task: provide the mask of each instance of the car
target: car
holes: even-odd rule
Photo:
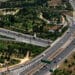
[[[61,60],[61,56],[60,58],[57,59],[60,60]]]
[[[55,60],[54,63],[57,63]]]

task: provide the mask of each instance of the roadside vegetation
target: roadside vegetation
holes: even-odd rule
[[[46,48],[41,47],[29,44],[21,43],[12,42],[8,41],[4,41],[0,40],[0,63],[2,64],[6,62],[7,60],[9,63],[9,65],[11,65],[19,63],[21,61],[18,59],[23,59],[26,55],[29,50],[29,57],[32,58],[36,56],[45,50]]]
[[[66,9],[68,12],[72,10],[72,9],[69,3],[64,3],[60,5],[55,7],[53,6],[49,6],[47,0],[11,0],[13,1],[9,0],[6,2],[2,2],[0,3],[0,7],[1,9],[4,8],[8,8],[4,10],[1,10],[0,10],[2,12],[9,12],[9,14],[1,15],[1,12],[0,15],[0,27],[3,28],[4,28],[15,31],[27,34],[32,35],[36,34],[36,37],[44,38],[45,39],[49,39],[53,41],[55,40],[63,34],[68,28],[68,26],[65,26],[63,29],[63,25],[64,24],[60,25],[62,22],[62,16],[66,19],[63,14],[63,13]],[[46,48],[36,46],[29,44],[13,42],[8,41],[4,41],[0,40],[0,63],[3,64],[7,61],[9,64],[10,65],[16,64],[20,62],[20,60],[18,59],[24,58],[28,50],[30,53],[30,55],[28,55],[32,58],[38,55],[43,52]],[[20,10],[15,14],[10,13],[17,10],[18,8]],[[0,36],[0,38],[8,38],[10,37]],[[59,31],[61,28],[61,32]],[[16,7],[17,9],[15,9]],[[11,39],[13,39],[12,37]]]
[[[1,20],[0,21],[0,27],[12,30],[23,33],[33,35],[33,37],[35,33],[37,37],[39,37],[47,39],[55,40],[57,37],[57,36],[54,36],[58,32],[58,36],[59,35],[60,33],[58,31],[59,31],[60,27],[61,29],[63,25],[58,25],[63,22],[62,21],[62,20],[61,16],[65,16],[61,13],[63,12],[55,11],[54,12],[55,8],[51,10],[49,9],[51,8],[47,7],[45,8],[43,5],[41,8],[41,4],[40,6],[30,7],[21,8],[19,12],[14,15],[8,14],[10,15],[6,14],[8,15],[0,15]],[[7,9],[6,11],[11,11],[9,10],[11,9]],[[41,15],[43,18],[42,20],[40,17]],[[13,7],[11,10],[14,10]],[[40,14],[41,12],[42,14],[43,15]],[[46,21],[44,21],[45,18]],[[57,27],[54,27],[55,26]],[[54,29],[51,29],[52,28]]]
[[[49,0],[11,0],[13,1],[9,0],[5,2],[2,2],[0,8],[9,8],[5,10],[2,10],[6,12],[11,11],[15,11],[15,7],[19,10],[16,14],[12,15],[13,14],[0,15],[1,20],[0,21],[0,27],[1,27],[12,30],[27,34],[34,35],[35,33],[37,37],[45,38],[46,39],[50,39],[54,41],[57,37],[56,32],[59,36],[60,34],[58,31],[60,27],[61,29],[63,25],[59,25],[62,21],[61,15],[62,17],[63,15],[64,17],[63,12],[67,11],[68,12],[72,10],[72,9],[71,5],[67,2],[61,2],[63,3],[55,7],[53,6],[49,6],[48,1]],[[51,30],[51,27],[54,27],[53,30]],[[57,28],[56,30],[54,26],[57,26]],[[41,19],[40,16],[44,17]],[[65,19],[66,21],[66,18],[64,16]],[[42,15],[40,14],[41,12],[42,14]],[[16,7],[21,7],[19,8]],[[52,32],[50,31],[54,31]]]
[[[60,64],[59,68],[54,71],[52,75],[75,75],[75,52],[71,54],[68,58],[64,60],[64,62]]]

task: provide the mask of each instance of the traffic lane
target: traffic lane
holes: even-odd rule
[[[17,38],[16,41],[21,42],[22,42],[35,45],[43,47],[46,47],[50,44],[43,43],[38,41],[27,39],[21,38]]]
[[[12,72],[15,74],[15,73],[19,73],[19,75],[27,75],[28,72],[29,72],[29,69],[32,70],[35,67],[40,64],[39,63],[41,63],[41,62],[38,63],[36,65],[31,64],[33,65],[33,67],[30,67],[31,65],[30,64],[26,66],[30,67],[30,68],[26,69],[27,67],[22,67],[22,68],[21,67],[19,69],[17,69]],[[26,70],[25,69],[26,69]]]
[[[55,51],[57,49],[55,48],[57,47],[58,49],[59,47],[58,45],[58,48],[57,46],[58,44],[59,45],[60,45],[61,46],[63,43],[60,44],[59,42],[55,47],[53,47]],[[67,38],[71,35],[70,34],[66,34],[69,35],[63,38],[66,38],[66,40],[64,40],[64,42],[67,41]],[[51,49],[50,52],[52,53],[53,51],[53,50],[52,48],[52,52],[51,52]],[[36,64],[37,66],[38,61]],[[44,56],[43,60],[45,58]],[[32,68],[33,67],[29,68],[32,69]],[[49,54],[50,56],[50,53]]]
[[[42,42],[32,39],[25,38],[16,36],[9,34],[11,35],[4,33],[0,32],[0,35],[6,36],[11,38],[15,38],[13,39],[18,42],[22,42],[30,44],[30,43],[34,45],[45,47],[46,47],[50,44]]]
[[[60,45],[60,44],[64,44],[66,40],[70,37],[72,32],[69,32],[69,33],[68,32],[66,36],[64,36],[64,38],[59,41],[60,43],[56,43]],[[55,49],[52,50],[55,50],[56,49],[56,47],[59,48],[56,46]],[[72,31],[74,30],[72,29]],[[47,53],[49,53],[48,51]],[[73,25],[74,26],[74,25]],[[61,43],[62,42],[62,43]],[[53,46],[54,47],[54,46]]]
[[[50,75],[49,69],[45,66],[42,66],[44,67],[40,69],[33,75]]]
[[[40,46],[47,47],[49,45],[50,45],[47,41],[45,44],[45,42],[38,40],[34,39],[30,39],[21,37],[15,36],[10,34],[10,35],[5,33],[1,33],[0,31],[0,35],[3,35],[9,37],[14,38],[16,42],[17,41],[22,42],[29,43]]]
[[[73,40],[71,44],[61,53],[55,58],[52,60],[50,65],[48,64],[46,65],[33,75],[44,75],[45,74],[46,75],[49,71],[49,70],[54,68],[56,65],[56,68],[59,63],[60,62],[72,51],[75,47],[74,43],[75,45],[75,40]]]
[[[58,47],[65,43],[75,30],[75,24],[73,24],[70,28],[69,30],[61,40],[59,40],[59,42],[54,45],[51,49],[52,49],[52,52],[49,53],[49,51],[48,53],[49,49],[46,53],[46,55],[52,54],[50,53],[54,52],[57,48],[58,50]],[[47,56],[47,57],[48,57],[49,56]]]
[[[29,64],[31,64],[28,68],[21,71],[20,75],[22,75],[23,73],[23,75],[27,73],[31,70],[38,66],[41,62],[40,60],[42,59],[39,59],[39,61],[38,60],[35,62],[31,63]],[[38,63],[36,63],[37,61],[38,61]],[[35,64],[35,65],[34,66],[34,64]]]
[[[33,75],[51,75],[46,73],[49,73],[49,70],[55,68],[53,67],[57,67],[60,62],[68,55],[65,54],[69,54],[74,48],[75,50],[75,46],[72,46],[70,49],[69,47],[67,51],[65,51],[55,58],[50,65],[46,65],[44,70],[44,68],[41,69],[41,72],[40,69],[37,73],[36,71],[36,74]],[[46,69],[46,67],[47,67],[47,68]]]
[[[29,68],[30,71],[33,67],[32,65],[31,68]],[[37,62],[35,65],[37,65],[39,63]],[[34,62],[33,60],[32,64]],[[60,45],[60,44],[59,43],[59,45]],[[59,48],[59,47],[58,46],[58,48]],[[56,48],[55,49],[56,51]],[[52,49],[52,51],[53,51],[53,50]],[[50,50],[50,52],[51,52],[51,51]],[[50,55],[50,54],[49,53],[49,55]]]
[[[12,35],[18,37],[30,39],[35,40],[41,42],[49,44],[48,43],[52,41],[50,40],[43,39],[36,37],[35,39],[33,36],[21,33],[9,30],[1,28],[0,27],[0,32],[7,33],[5,34]]]
[[[32,66],[31,70],[33,68]],[[33,62],[32,61],[32,63],[33,63]],[[37,66],[37,63],[36,64]],[[22,69],[22,71],[23,71],[23,70]]]
[[[20,72],[18,73],[22,74],[24,70],[24,74],[25,73],[29,71],[33,68],[37,66],[36,65],[38,65],[42,62],[39,61],[40,60],[43,58],[40,57],[38,58],[39,60],[36,61],[35,60],[31,63],[25,64],[26,65],[21,65],[21,66],[14,69],[9,70],[14,72],[12,73]],[[37,61],[39,62],[37,63],[36,64]],[[35,65],[34,65],[34,64],[35,64]]]
[[[48,64],[49,68],[55,68],[53,67],[58,65],[61,60],[62,62],[62,58],[63,60],[68,54],[72,52],[72,51],[75,47],[75,38],[68,47],[55,58],[53,60],[49,66]]]
[[[31,62],[32,64],[33,62],[33,64],[29,69],[30,71],[33,67],[34,63],[35,64],[36,66],[41,59],[37,62],[36,63],[36,64],[34,62],[38,59],[41,57],[38,58]],[[60,47],[58,46],[59,47],[56,46],[55,49],[53,46],[54,50],[56,50],[56,47],[58,48]],[[68,38],[70,34],[66,34],[69,35],[65,38]],[[61,43],[57,44],[58,45],[60,45],[63,43],[59,44]],[[27,69],[26,71],[28,71]],[[51,50],[50,51],[51,53]],[[53,50],[52,49],[52,51],[53,51]],[[49,55],[50,55],[50,54],[49,53]]]
[[[60,43],[56,45],[54,49],[55,50],[57,46],[58,49],[57,45],[60,45]],[[36,60],[40,58],[41,57],[37,58]],[[33,63],[35,61],[34,59]],[[59,40],[59,42],[60,42],[60,41]],[[61,42],[61,44],[62,44],[62,43]],[[53,49],[52,50],[53,52]]]
[[[49,49],[46,53],[45,51],[46,57],[45,58],[49,57],[49,56],[62,46],[69,38],[71,36],[70,31],[69,33],[65,33],[67,34],[58,42],[51,48],[47,48]]]
[[[69,35],[71,34],[67,34],[67,37],[71,36]],[[56,45],[55,50],[57,46],[58,45]],[[64,42],[67,38],[65,40],[63,39]],[[60,41],[59,40],[59,42],[60,42]],[[62,43],[61,42],[61,44],[62,44]],[[60,44],[59,43],[59,45],[60,45]],[[52,51],[53,51],[53,50],[52,49]]]

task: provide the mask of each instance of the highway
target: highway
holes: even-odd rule
[[[31,70],[35,68],[36,67],[38,67],[36,66],[42,63],[41,60],[42,59],[46,59],[61,47],[62,47],[63,44],[65,44],[75,31],[75,26],[74,22],[72,20],[71,18],[71,22],[73,22],[69,27],[69,29],[61,38],[60,36],[61,39],[55,44],[51,47],[50,47],[38,56],[31,60],[29,63],[20,65],[14,68],[8,69],[10,70],[10,74],[8,75],[29,75],[27,73]],[[48,75],[49,71],[49,69],[54,69],[56,65],[57,66],[59,63],[60,61],[61,63],[62,59],[64,59],[71,51],[72,53],[73,48],[74,50],[75,44],[74,46],[75,38],[68,47],[62,52],[52,60],[51,65],[48,65],[48,64],[41,69],[38,69],[40,70],[33,75],[44,75],[46,73]]]
[[[52,69],[53,69],[57,68],[61,61],[63,61],[74,49],[75,51],[75,38],[71,43],[66,49],[53,59],[50,65],[48,65],[48,64],[35,73],[34,75],[50,75],[50,74],[49,70]],[[74,31],[75,33],[75,24],[74,23],[75,23],[75,22],[72,21],[73,17],[72,19],[69,15],[68,18],[69,18],[71,22],[74,22],[72,23],[70,23],[74,25],[71,25],[70,26],[70,32],[69,32],[71,35],[71,37],[73,32],[75,35]]]
[[[75,38],[71,43],[66,49],[53,59],[50,65],[47,65],[42,68],[33,75],[50,75],[50,74],[49,70],[52,69],[53,69],[57,68],[61,61],[62,62],[74,49],[75,51]],[[71,22],[70,25],[71,23],[70,27],[70,31],[71,33],[75,32],[75,19],[74,21],[75,16],[73,14],[73,17],[67,16],[67,19],[71,19],[68,21]],[[73,7],[75,11],[75,4],[74,0],[71,0],[71,4]],[[73,34],[75,35],[75,33]],[[72,26],[71,27],[71,25],[72,25]],[[75,36],[74,36],[74,37],[75,37]]]
[[[70,37],[74,30],[72,32],[72,27],[75,28],[75,26],[73,25],[71,26],[70,26],[69,30],[64,34],[58,42],[51,47],[50,47],[44,52],[35,58],[30,61],[29,63],[20,65],[14,68],[9,69],[10,71],[10,75],[28,75],[25,73],[27,73],[41,63],[41,59],[43,59],[47,58],[61,47],[62,47],[63,43],[64,45],[66,41],[67,43],[67,41]],[[45,55],[46,56],[43,55],[44,53]],[[71,30],[71,31],[70,32],[70,30]]]
[[[36,37],[36,38],[30,35],[24,34],[17,32],[6,29],[0,28],[0,35],[6,36],[12,38],[16,39],[13,41],[22,42],[35,45],[39,46],[46,47],[50,45],[52,41],[43,39]]]
[[[59,63],[60,61],[61,63],[62,59],[66,58],[67,55],[73,51],[71,50],[75,50],[75,38],[70,44],[68,47],[65,47],[67,48],[56,57],[54,59],[49,66],[51,66],[49,67],[53,69],[56,64],[56,67]]]
[[[75,50],[75,38],[66,49],[57,56],[52,60],[50,65],[47,65],[45,66],[34,74],[34,75],[50,75],[49,71],[50,69],[54,69],[57,68],[60,63],[61,62],[65,59],[66,59],[67,56],[74,50]],[[48,73],[49,74],[47,74],[47,73]]]
[[[72,33],[74,30],[72,31],[72,27],[74,27],[75,29],[75,26],[73,24],[71,27],[70,25],[70,29],[66,32],[67,33],[63,36],[62,37],[57,43],[53,45],[54,46],[47,49],[47,50],[40,55],[35,58],[28,63],[29,64],[22,65],[18,67],[16,68],[18,69],[12,69],[14,70],[11,69],[10,73],[13,73],[10,75],[28,75],[25,73],[27,73],[41,63],[41,59],[43,59],[47,58],[53,53],[61,47],[62,47],[63,43],[64,45],[66,41],[67,43],[67,41],[70,37]],[[45,54],[45,56],[42,55]],[[72,32],[69,31],[71,30]]]

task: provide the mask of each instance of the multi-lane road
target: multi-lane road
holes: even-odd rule
[[[75,39],[69,44],[68,48],[67,46],[63,52],[62,52],[57,56],[53,59],[50,65],[46,65],[41,69],[34,74],[35,75],[50,75],[50,74],[49,70],[52,69],[52,70],[56,68],[57,68],[61,61],[65,58],[74,50],[75,50]]]
[[[36,67],[38,67],[36,66],[42,63],[41,60],[42,59],[46,59],[52,54],[56,51],[61,47],[62,47],[63,43],[64,45],[66,41],[67,43],[67,41],[71,36],[74,31],[75,25],[72,23],[70,23],[74,25],[71,25],[69,29],[61,38],[58,42],[51,47],[49,48],[44,52],[35,58],[30,61],[29,63],[20,65],[14,68],[10,68],[9,70],[10,70],[9,74],[10,72],[10,75],[27,75],[28,72]],[[47,70],[46,68],[45,71]],[[43,75],[42,73],[41,75]],[[53,67],[53,66],[52,65],[52,67]],[[37,72],[37,74],[38,74],[38,73]]]
[[[45,51],[38,56],[33,59],[28,63],[26,64],[22,64],[18,66],[14,67],[16,68],[12,68],[8,69],[11,71],[9,71],[9,75],[31,75],[33,74],[27,74],[31,72],[30,71],[33,69],[36,70],[34,68],[38,66],[40,64],[42,64],[41,59],[46,59],[55,52],[61,47],[63,46],[61,45],[64,45],[68,40],[69,39],[72,37],[73,40],[72,41],[65,49],[64,51],[63,51],[59,54],[52,60],[50,65],[46,64],[43,68],[39,69],[40,70],[33,75],[47,75],[50,73],[49,70],[49,69],[53,69],[57,67],[57,66],[68,54],[72,52],[72,51],[75,47],[74,43],[75,41],[75,40],[72,35],[74,34],[75,30],[75,25],[73,21],[71,21],[73,20],[69,18],[70,20],[70,22],[72,22],[70,26],[69,25],[69,29],[61,38],[60,36],[60,40],[51,47],[50,47]]]
[[[35,39],[35,37],[30,35],[24,34],[17,32],[6,29],[0,28],[0,35],[6,36],[14,39],[11,39],[12,41],[23,42],[36,45],[39,46],[45,47],[49,46],[52,41],[43,39],[36,37]]]
[[[60,40],[55,44],[51,47],[49,48],[44,52],[29,62],[29,63],[21,65],[15,68],[11,69],[10,70],[10,75],[27,75],[28,72],[36,67],[37,67],[37,65],[41,64],[41,62],[42,64],[41,59],[43,59],[47,58],[61,47],[62,47],[63,43],[64,45],[66,41],[67,43],[67,41],[71,36],[74,31],[75,30],[71,28],[75,28],[75,27],[74,23],[73,25],[71,25],[69,29],[64,35],[65,36],[62,36]],[[46,68],[46,70],[47,70],[47,69]]]
[[[63,51],[53,59],[50,65],[46,64],[48,65],[46,65],[34,74],[35,75],[50,75],[50,74],[49,70],[52,69],[52,70],[58,67],[61,61],[63,61],[74,49],[75,51],[75,36],[74,37],[72,33],[73,33],[75,34],[75,19],[74,21],[75,16],[73,14],[73,17],[67,16],[67,18],[70,23],[70,30],[69,34],[70,32],[73,40],[69,45],[68,45],[64,51]],[[70,1],[73,3],[71,3],[74,9],[75,9],[74,5],[75,7],[74,3],[75,4],[73,1],[73,0]]]
[[[51,54],[54,53],[58,48],[60,48],[62,45],[65,44],[65,43],[68,40],[69,37],[72,36],[73,32],[75,32],[75,25],[74,22],[72,21],[72,19],[70,19],[69,17],[68,18],[70,19],[70,22],[72,22],[72,23],[70,23],[71,25],[70,25],[69,31],[65,35],[58,43],[56,43],[52,48],[50,48],[51,49],[45,52],[45,56],[43,58],[48,58]],[[68,51],[68,53],[66,52],[68,49],[67,50],[65,49],[64,52],[61,53],[61,56],[64,57],[62,58],[61,57],[57,59],[63,59],[63,58],[68,55],[69,52],[70,54],[71,50],[70,51]],[[41,72],[39,71],[39,73],[36,73],[36,75],[44,75],[45,73],[48,73],[48,72],[46,72],[47,71],[47,68],[46,69],[43,68],[45,71],[43,71]],[[22,72],[21,75],[25,75],[26,72]],[[64,54],[63,56],[62,55],[63,53],[66,53],[66,54]],[[30,69],[33,69],[33,66]],[[51,67],[53,67],[54,66],[54,64]],[[36,65],[38,65],[37,63]],[[57,63],[54,63],[57,64]],[[57,56],[57,57],[59,57]],[[61,62],[59,61],[59,62]],[[54,61],[54,60],[53,60]],[[56,61],[57,62],[57,61]],[[49,69],[48,69],[49,70]],[[44,73],[45,72],[45,73]],[[42,74],[43,73],[43,74]]]
[[[49,69],[53,69],[57,67],[59,66],[57,65],[59,65],[62,60],[63,62],[63,58],[64,60],[74,49],[75,51],[75,39],[70,43],[71,44],[67,47],[66,48],[66,49],[53,59],[50,65],[47,65],[42,68],[33,75],[50,75]],[[67,16],[67,18],[71,20],[68,20],[71,22],[70,25],[71,23],[70,27],[71,27],[70,30],[71,34],[72,33],[75,32],[75,23],[74,25],[75,21],[74,18],[75,18],[74,14],[73,17]],[[74,9],[75,9],[75,2],[72,0],[71,1],[71,3]],[[72,34],[72,38],[75,38],[75,35],[74,37]],[[71,25],[72,25],[73,26],[71,26]],[[74,33],[74,34],[75,34],[75,33]]]
[[[61,40],[55,44],[52,48],[49,48],[49,50],[44,53],[46,55],[42,57],[42,59],[46,59],[51,56],[52,54],[59,49],[60,47],[62,47],[63,44],[65,44],[65,42],[67,42],[68,40],[71,36],[74,31],[75,25],[70,26],[70,29]],[[39,73],[36,73],[36,75],[43,75],[48,72],[46,72],[47,71],[47,68],[46,69],[44,69],[45,71],[42,70],[42,72],[39,71]],[[22,72],[21,75],[25,75],[26,72]],[[30,67],[30,70],[33,69],[34,66]],[[35,65],[38,65],[38,63],[40,62],[40,63],[42,63],[39,61],[39,62],[37,62]],[[53,65],[55,65],[54,63]],[[67,52],[66,55],[67,55]],[[40,74],[43,73],[43,74]],[[72,38],[73,39],[73,38]],[[38,60],[38,59],[37,60]],[[34,63],[34,62],[33,62]],[[53,66],[52,66],[53,67]],[[48,69],[49,70],[49,69]],[[45,72],[45,73],[44,72]]]

